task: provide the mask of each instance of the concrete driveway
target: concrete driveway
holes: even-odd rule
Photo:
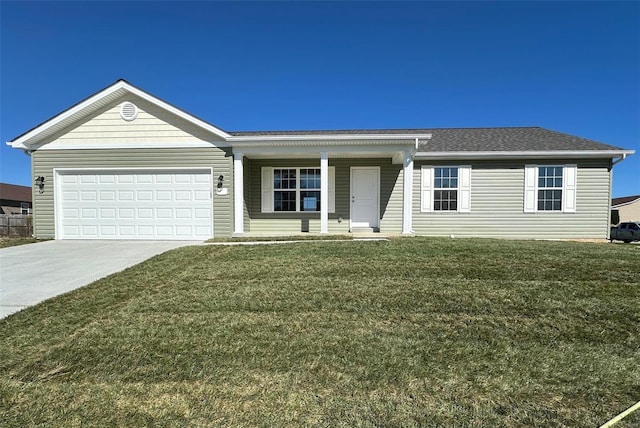
[[[0,318],[53,297],[81,287],[101,278],[139,263],[153,256],[178,247],[202,244],[198,241],[86,241],[49,241],[0,249]]]

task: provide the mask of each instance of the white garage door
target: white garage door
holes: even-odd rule
[[[59,185],[57,195],[58,239],[149,239],[172,240],[203,240],[213,237],[212,175],[210,170],[166,171],[128,171],[58,172]]]

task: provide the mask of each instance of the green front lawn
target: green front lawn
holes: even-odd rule
[[[0,426],[214,426],[482,426],[597,427],[640,400],[640,246],[554,242],[407,238],[380,242],[321,242],[260,246],[197,246],[172,251],[76,291],[0,321]],[[638,411],[615,428],[640,425]]]

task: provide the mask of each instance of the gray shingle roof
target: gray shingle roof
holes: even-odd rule
[[[344,135],[419,134],[432,134],[432,140],[420,142],[419,152],[449,152],[526,151],[560,151],[623,150],[623,149],[591,140],[538,127],[498,127],[496,128],[446,128],[378,129],[344,130],[316,130],[228,132],[234,136],[274,136],[281,135],[285,136],[298,135],[304,136],[323,135]]]

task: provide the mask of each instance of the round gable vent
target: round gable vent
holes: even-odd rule
[[[120,114],[122,118],[126,121],[131,121],[135,120],[138,114],[138,109],[133,103],[129,102],[126,102],[121,105]]]

